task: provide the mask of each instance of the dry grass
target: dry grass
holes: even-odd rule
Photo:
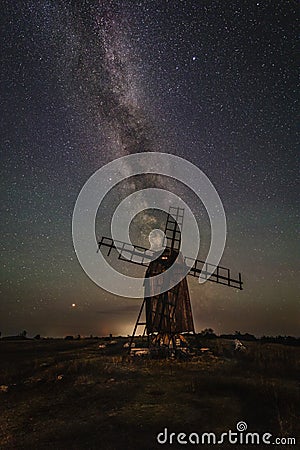
[[[239,420],[245,420],[252,431],[270,432],[277,436],[299,436],[299,353],[300,349],[274,344],[249,343],[245,353],[235,354],[229,341],[215,340],[202,344],[213,349],[213,355],[199,356],[188,362],[142,359],[133,361],[125,357],[121,342],[116,347],[103,351],[98,349],[99,341],[85,341],[67,342],[58,340],[35,342],[0,342],[1,359],[0,374],[0,384],[9,386],[8,392],[0,392],[0,449],[7,449],[123,449],[152,449],[161,447],[156,442],[156,436],[166,425],[171,431],[221,432],[233,429]]]

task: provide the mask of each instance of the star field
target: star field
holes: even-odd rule
[[[81,269],[72,246],[71,224],[74,205],[81,188],[90,175],[100,167],[115,158],[136,152],[161,151],[178,155],[194,163],[209,177],[220,195],[227,215],[228,237],[222,263],[243,275],[246,290],[237,292],[209,283],[199,287],[196,280],[188,280],[197,331],[210,326],[218,332],[242,331],[257,334],[299,334],[299,312],[297,256],[298,183],[297,128],[296,1],[155,1],[38,1],[3,1],[1,8],[1,69],[2,221],[1,334],[13,334],[25,329],[31,334],[44,335],[130,333],[140,304],[135,300],[116,298],[94,285]],[[99,216],[99,227],[104,229],[111,214],[110,206],[123,196],[144,186],[144,182],[136,179],[118,188],[110,203],[104,204]],[[178,189],[200,217],[200,210],[189,192],[160,177],[154,179],[156,187]]]

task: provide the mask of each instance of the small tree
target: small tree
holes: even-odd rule
[[[216,335],[213,329],[211,328],[205,328],[205,329],[201,331],[201,335],[206,338],[211,338],[216,337]]]

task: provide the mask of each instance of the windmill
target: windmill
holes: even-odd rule
[[[213,266],[207,262],[183,256],[180,251],[181,237],[184,215],[184,208],[170,206],[165,228],[165,249],[159,253],[140,246],[136,246],[103,236],[98,244],[98,252],[102,247],[108,257],[113,249],[118,250],[118,259],[147,267],[144,280],[144,298],[134,327],[129,346],[129,354],[138,326],[144,326],[143,336],[147,335],[149,348],[174,348],[184,341],[183,333],[195,333],[188,285],[186,276],[178,283],[168,289],[168,284],[172,284],[172,280],[168,277],[162,277],[162,284],[166,284],[162,293],[157,294],[155,276],[163,273],[175,264],[175,273],[182,273],[186,267],[186,263],[190,260],[188,275],[200,278],[242,290],[242,282],[240,272],[237,278],[232,278],[229,269],[221,266]]]

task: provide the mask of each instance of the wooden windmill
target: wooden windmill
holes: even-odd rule
[[[206,262],[184,256],[180,253],[181,237],[184,215],[184,208],[170,207],[165,228],[165,250],[160,254],[140,246],[136,246],[109,238],[104,236],[98,244],[99,250],[103,247],[107,250],[108,257],[113,249],[118,250],[118,259],[147,267],[144,282],[144,298],[134,328],[129,347],[129,353],[139,325],[144,327],[144,335],[147,334],[149,347],[175,347],[183,339],[182,332],[194,333],[194,325],[186,275],[179,283],[169,289],[167,285],[173,282],[169,277],[162,277],[162,284],[166,283],[162,293],[156,294],[157,288],[155,275],[163,274],[169,267],[175,264],[175,273],[182,273],[189,259],[193,263],[187,274],[189,275],[235,288],[242,289],[242,282],[240,272],[237,279],[231,277],[230,270],[221,266],[213,266]]]

